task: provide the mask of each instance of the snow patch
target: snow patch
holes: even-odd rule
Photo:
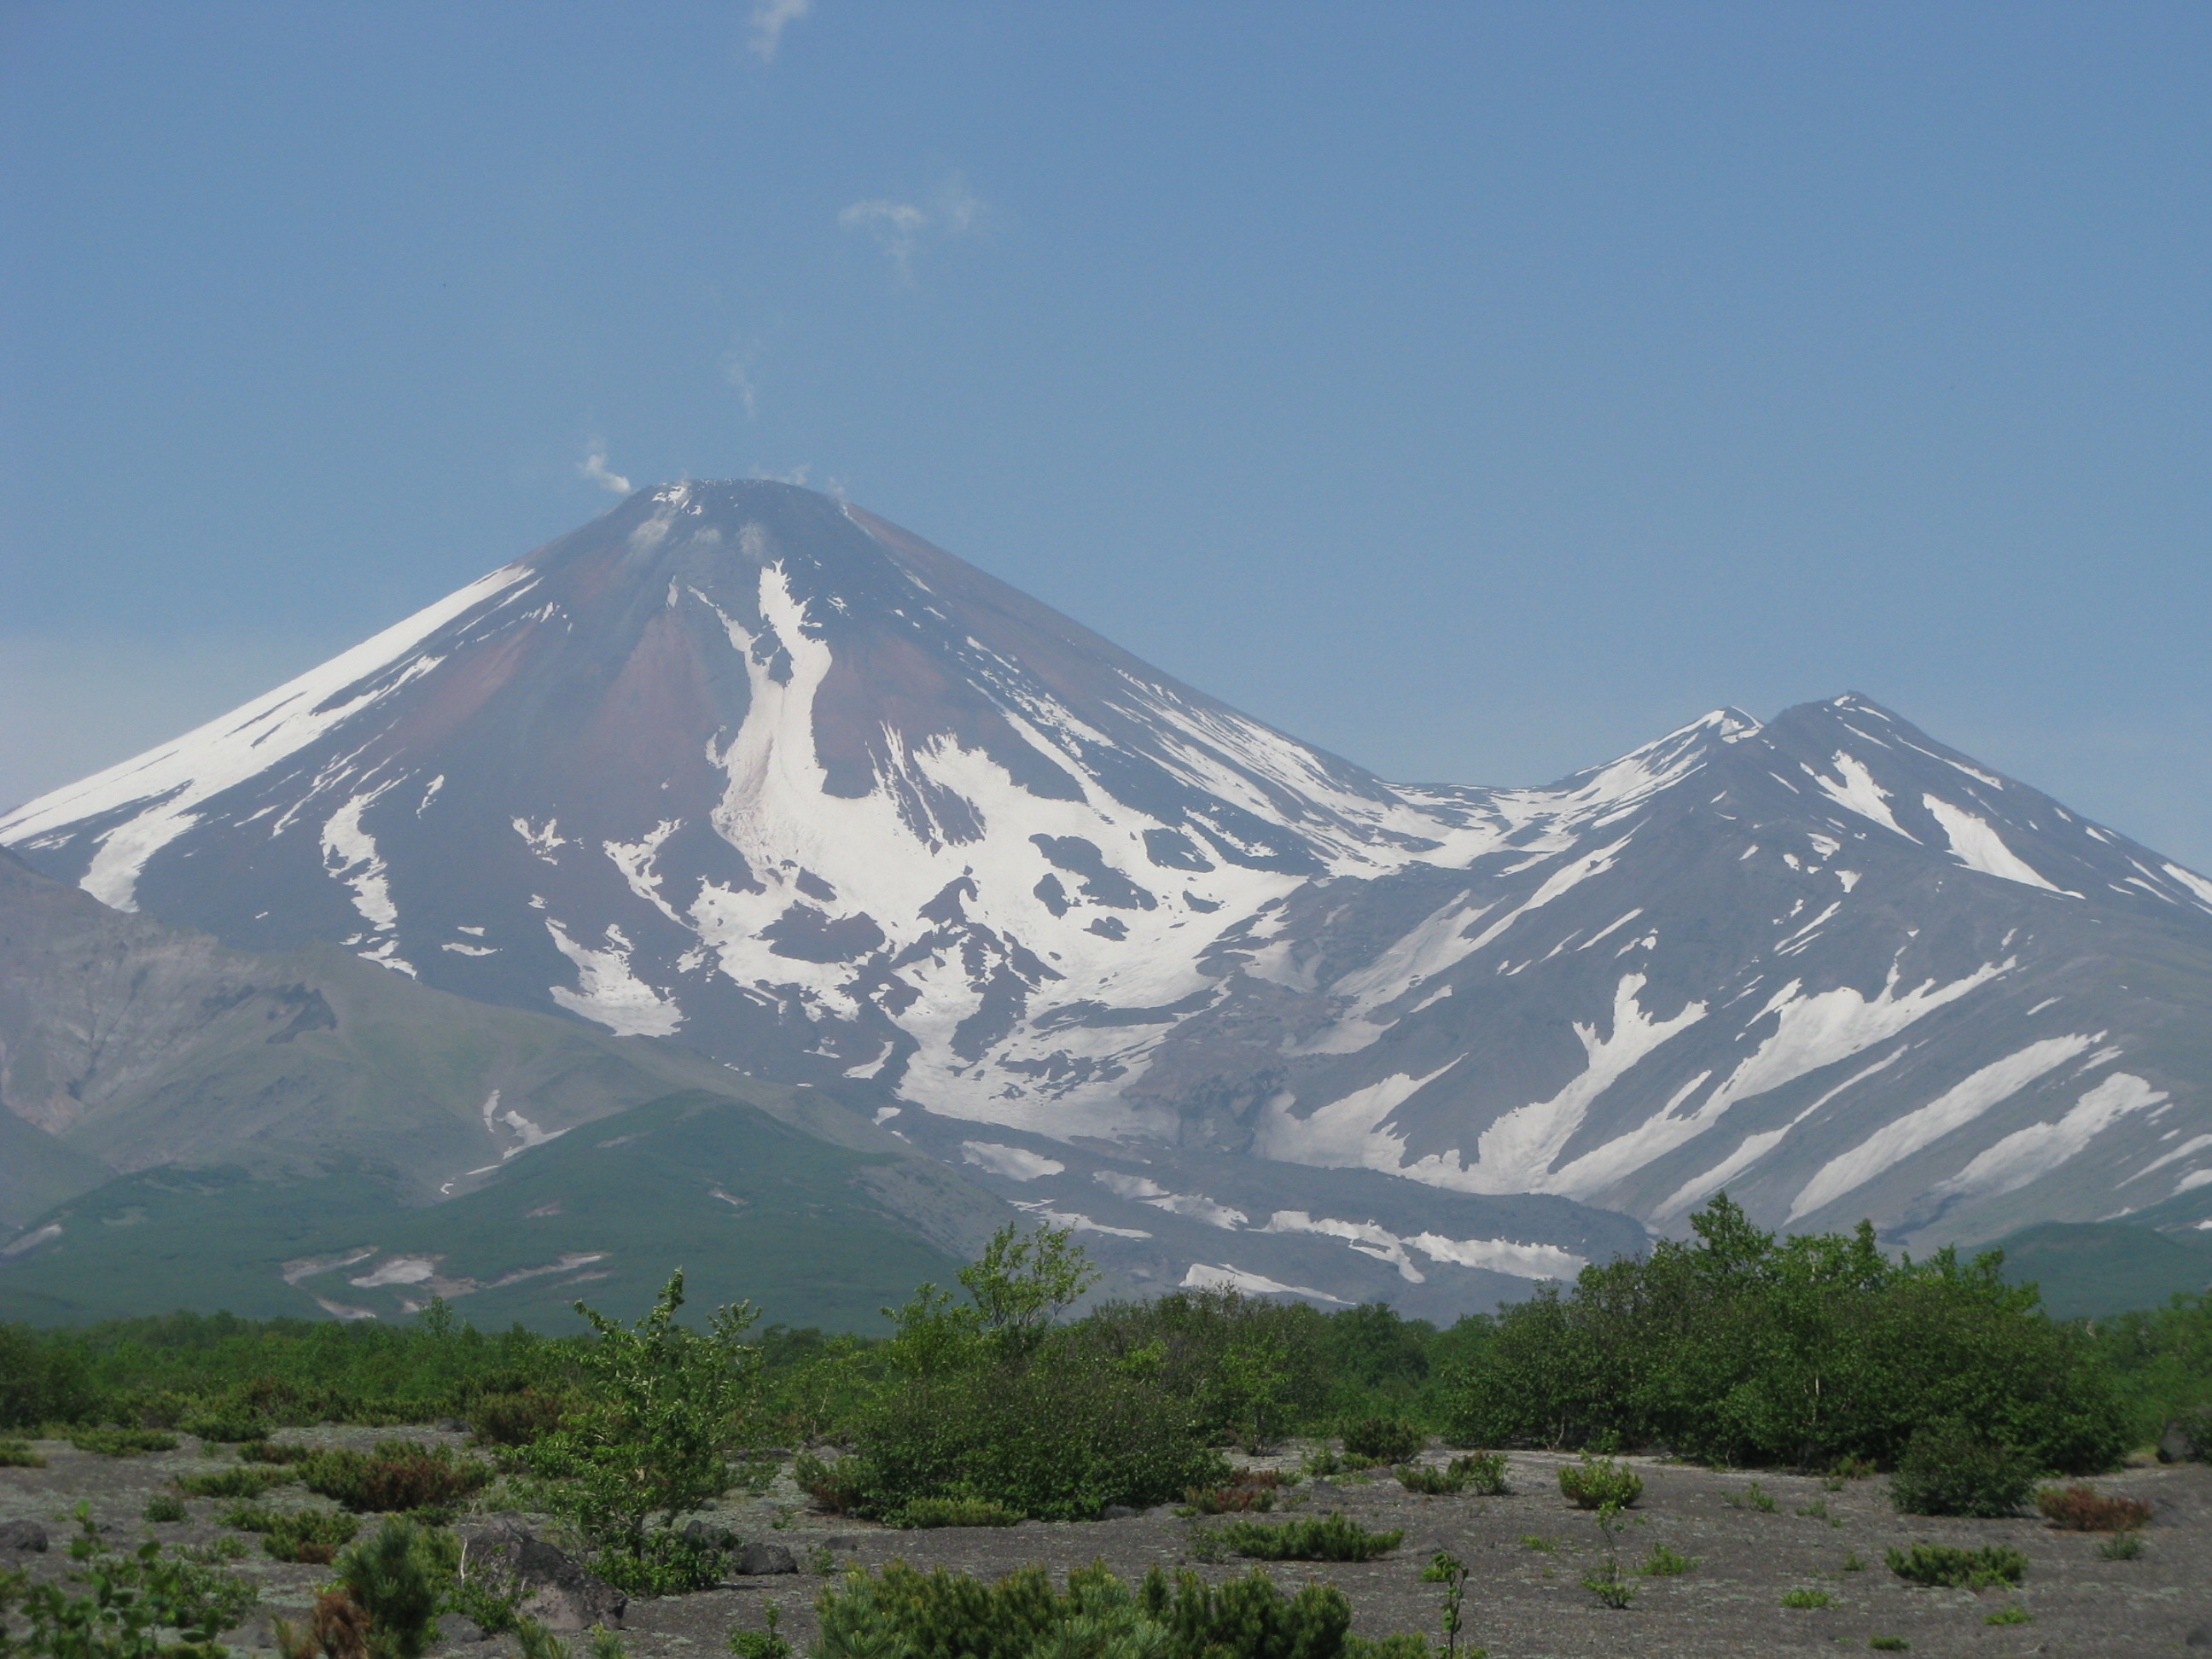
[[[1989,875],[2051,891],[2061,890],[2011,851],[1992,824],[1977,815],[1929,794],[1923,795],[1923,804],[1936,819],[1948,840],[1953,855],[1966,866]]]
[[[963,1161],[996,1175],[1016,1181],[1027,1182],[1066,1172],[1066,1164],[1023,1148],[998,1143],[966,1140],[961,1143]]]

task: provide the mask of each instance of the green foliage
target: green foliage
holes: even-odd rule
[[[1503,1452],[1475,1451],[1455,1457],[1448,1467],[1449,1473],[1462,1479],[1466,1486],[1480,1495],[1492,1496],[1509,1495],[1511,1490],[1508,1482],[1508,1460]]]
[[[584,1377],[583,1396],[561,1428],[526,1448],[525,1456],[534,1472],[553,1483],[548,1495],[594,1542],[640,1561],[647,1560],[646,1528],[656,1515],[664,1531],[678,1515],[721,1495],[730,1486],[726,1456],[744,1437],[743,1412],[752,1398],[759,1355],[744,1339],[756,1316],[748,1305],[718,1310],[703,1334],[674,1322],[684,1299],[681,1270],[672,1274],[652,1311],[630,1329],[577,1303],[577,1311],[592,1323],[599,1340],[577,1355]]]
[[[1948,1249],[1922,1262],[1888,1261],[1865,1224],[1854,1235],[1803,1236],[1777,1243],[1723,1196],[1692,1218],[1692,1240],[1659,1242],[1649,1257],[1587,1267],[1568,1295],[1547,1289],[1500,1314],[1458,1372],[1453,1436],[1462,1443],[1563,1446],[1664,1442],[1685,1454],[1720,1463],[1817,1467],[1847,1455],[1894,1462],[1918,1425],[1946,1417],[1978,1423],[2048,1468],[2078,1474],[2111,1466],[2130,1442],[2128,1416],[2083,1331],[2051,1322],[2039,1309],[2033,1287],[2008,1285],[1994,1253],[1964,1265]]]
[[[274,1559],[288,1563],[319,1565],[332,1562],[338,1549],[354,1540],[360,1523],[355,1517],[337,1510],[304,1510],[287,1512],[276,1517],[273,1524],[261,1528],[264,1552]]]
[[[458,1546],[449,1538],[394,1516],[383,1522],[376,1531],[336,1557],[337,1580],[368,1617],[369,1659],[418,1659],[435,1637],[435,1621],[444,1604],[446,1588],[457,1563]]]
[[[107,1456],[120,1458],[176,1449],[179,1443],[175,1436],[161,1431],[106,1425],[73,1431],[69,1437],[71,1444],[80,1450]]]
[[[1415,1427],[1400,1419],[1368,1417],[1346,1424],[1341,1434],[1344,1453],[1370,1463],[1383,1464],[1402,1462],[1419,1453],[1425,1438]]]
[[[1865,1564],[1857,1554],[1856,1551],[1847,1551],[1845,1558],[1839,1570],[1847,1573],[1865,1571]]]
[[[1696,1560],[1676,1550],[1663,1541],[1654,1542],[1644,1563],[1637,1570],[1646,1577],[1680,1576],[1691,1571],[1698,1565]]]
[[[1582,1586],[1597,1596],[1601,1604],[1614,1610],[1626,1610],[1632,1601],[1638,1588],[1633,1579],[1621,1575],[1617,1561],[1610,1560],[1585,1574],[1581,1580]]]
[[[773,1601],[763,1596],[762,1603],[764,1630],[759,1632],[731,1630],[726,1644],[738,1659],[789,1659],[793,1651],[792,1644],[779,1635],[780,1611]]]
[[[1400,1483],[1407,1491],[1424,1495],[1443,1495],[1457,1493],[1464,1489],[1466,1483],[1464,1474],[1455,1474],[1448,1467],[1442,1468],[1429,1465],[1403,1464],[1395,1468],[1395,1474]]]
[[[856,1510],[866,1504],[877,1484],[873,1468],[864,1458],[848,1455],[831,1462],[811,1452],[801,1452],[793,1462],[793,1482],[830,1513],[842,1515]]]
[[[1585,1454],[1579,1464],[1562,1466],[1558,1474],[1561,1493],[1578,1509],[1597,1510],[1610,1504],[1624,1508],[1634,1505],[1644,1490],[1640,1476],[1616,1461]]]
[[[1906,1638],[1893,1636],[1876,1636],[1869,1638],[1869,1646],[1872,1650],[1889,1652],[1903,1652],[1911,1650],[1911,1644]]]
[[[657,1596],[686,1594],[712,1587],[719,1577],[724,1554],[716,1546],[664,1528],[641,1534],[635,1546],[617,1543],[602,1547],[591,1559],[592,1569],[611,1584],[632,1595]]]
[[[288,1466],[303,1462],[318,1455],[318,1449],[308,1445],[276,1443],[262,1440],[241,1443],[237,1449],[240,1462],[273,1466]]]
[[[1436,1553],[1419,1575],[1423,1583],[1442,1583],[1446,1588],[1442,1610],[1442,1627],[1444,1638],[1440,1659],[1456,1659],[1462,1630],[1465,1589],[1470,1570],[1464,1563],[1447,1552]],[[1407,1659],[1429,1659],[1424,1644],[1410,1652]],[[1486,1659],[1486,1650],[1473,1650],[1473,1659]]]
[[[1981,1589],[2002,1583],[2017,1584],[2027,1569],[2027,1558],[2018,1551],[2002,1544],[1971,1548],[1915,1542],[1906,1549],[1889,1548],[1885,1557],[1893,1573],[1912,1583],[1929,1587]]]
[[[27,1630],[21,1644],[25,1653],[52,1659],[216,1659],[223,1653],[215,1638],[240,1623],[258,1596],[252,1584],[180,1557],[164,1557],[160,1543],[149,1540],[128,1554],[112,1553],[102,1542],[85,1504],[76,1511],[80,1530],[68,1549],[71,1563],[64,1582],[10,1586],[21,1591],[19,1615]],[[85,1594],[72,1594],[67,1585],[84,1586]]]
[[[43,1468],[46,1466],[46,1458],[26,1442],[19,1440],[0,1439],[0,1467]]]
[[[1752,1510],[1771,1514],[1776,1509],[1776,1501],[1756,1480],[1740,1491],[1729,1491],[1723,1494],[1723,1501],[1734,1508]]]
[[[1215,1535],[1221,1547],[1231,1553],[1262,1560],[1366,1561],[1389,1553],[1402,1542],[1403,1530],[1374,1531],[1364,1529],[1337,1512],[1317,1517],[1302,1517],[1281,1523],[1236,1522],[1221,1528]]]
[[[481,1443],[508,1447],[527,1446],[562,1429],[574,1402],[568,1395],[526,1388],[516,1390],[484,1393],[470,1407],[470,1424],[475,1439]]]
[[[1080,1247],[1072,1243],[1072,1230],[1043,1228],[1027,1232],[1011,1222],[995,1232],[977,1260],[959,1270],[957,1277],[970,1297],[980,1330],[1003,1346],[1020,1350],[1030,1348],[1100,1275]]]
[[[179,1425],[185,1431],[209,1443],[228,1443],[258,1441],[266,1437],[270,1425],[254,1418],[226,1415],[186,1417]]]
[[[489,1480],[492,1472],[488,1466],[455,1453],[450,1447],[392,1438],[378,1442],[368,1454],[342,1447],[319,1451],[298,1463],[300,1476],[308,1489],[358,1513],[395,1513],[447,1508],[463,1502]]]
[[[149,1498],[142,1512],[142,1517],[146,1522],[156,1524],[182,1522],[188,1518],[189,1511],[180,1498],[173,1493],[157,1492]]]
[[[1798,1609],[1814,1609],[1825,1608],[1836,1604],[1836,1599],[1829,1591],[1816,1588],[1798,1588],[1784,1593],[1780,1599],[1780,1605],[1785,1608]]]
[[[1985,1615],[1983,1623],[1993,1626],[2015,1626],[2033,1622],[2033,1617],[2021,1602],[2014,1601]]]
[[[81,1352],[74,1344],[43,1337],[26,1325],[0,1322],[0,1430],[36,1428],[46,1423],[82,1421],[94,1414],[97,1395]]]
[[[1962,1423],[1950,1421],[1932,1425],[1915,1434],[1889,1483],[1892,1502],[1900,1513],[1994,1518],[2014,1514],[2027,1499],[2039,1472],[2033,1456],[1986,1438]]]
[[[1557,1540],[1540,1534],[1523,1534],[1517,1540],[1523,1547],[1534,1552],[1548,1553],[1555,1553],[1559,1547]]]
[[[2108,1560],[2133,1560],[2142,1553],[2143,1545],[2140,1531],[2130,1530],[2108,1535],[2100,1539],[2095,1553],[2101,1559]]]
[[[970,1498],[923,1498],[910,1501],[900,1513],[900,1524],[908,1528],[921,1528],[951,1527],[1009,1527],[1023,1518],[1018,1512],[984,1499]]]
[[[291,1468],[240,1466],[205,1472],[189,1472],[173,1476],[173,1484],[185,1495],[195,1497],[258,1498],[272,1488],[297,1480],[301,1476]]]

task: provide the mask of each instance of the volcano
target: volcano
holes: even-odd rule
[[[2169,1202],[2212,1180],[2212,883],[1848,694],[1759,720],[1722,709],[1609,764],[1537,789],[1391,784],[1187,687],[1003,583],[860,508],[785,483],[750,481],[659,485],[228,716],[0,819],[0,842],[99,900],[261,951],[334,944],[438,990],[680,1045],[763,1079],[826,1089],[1037,1214],[1060,1219],[1170,1279],[1364,1296],[1370,1281],[1316,1284],[1311,1249],[1405,1290],[1468,1273],[1546,1278],[1620,1245],[1604,1212],[1665,1231],[1723,1187],[1766,1223],[1827,1226],[1871,1215],[1889,1238],[1920,1244]]]

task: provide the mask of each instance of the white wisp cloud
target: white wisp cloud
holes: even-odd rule
[[[611,471],[608,466],[605,446],[594,443],[590,448],[585,459],[577,465],[579,474],[587,480],[613,493],[629,495],[633,487],[629,479]]]
[[[969,188],[963,176],[956,173],[948,174],[935,191],[922,203],[876,198],[851,204],[837,215],[840,227],[868,234],[892,261],[904,281],[912,281],[914,258],[927,243],[945,241],[975,232],[988,214],[988,204]]]
[[[812,0],[756,0],[750,18],[750,47],[764,63],[772,62],[778,52],[783,31],[791,24],[806,16],[811,9]]]

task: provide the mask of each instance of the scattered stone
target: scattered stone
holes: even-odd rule
[[[447,1416],[437,1420],[434,1426],[439,1431],[452,1433],[467,1433],[470,1426],[464,1419]]]
[[[0,1549],[39,1553],[45,1553],[49,1547],[49,1536],[42,1524],[31,1521],[15,1521],[0,1524]]]
[[[557,1547],[538,1537],[518,1516],[499,1516],[464,1534],[463,1574],[486,1574],[496,1582],[520,1581],[526,1589],[517,1612],[559,1633],[582,1632],[596,1623],[619,1629],[627,1607],[627,1597]]]
[[[752,1577],[796,1573],[799,1570],[798,1563],[789,1549],[779,1544],[756,1542],[744,1546],[733,1557],[732,1570],[738,1576]]]
[[[1115,1504],[1110,1504],[1103,1506],[1101,1511],[1101,1521],[1113,1521],[1133,1518],[1139,1512],[1130,1506]]]

